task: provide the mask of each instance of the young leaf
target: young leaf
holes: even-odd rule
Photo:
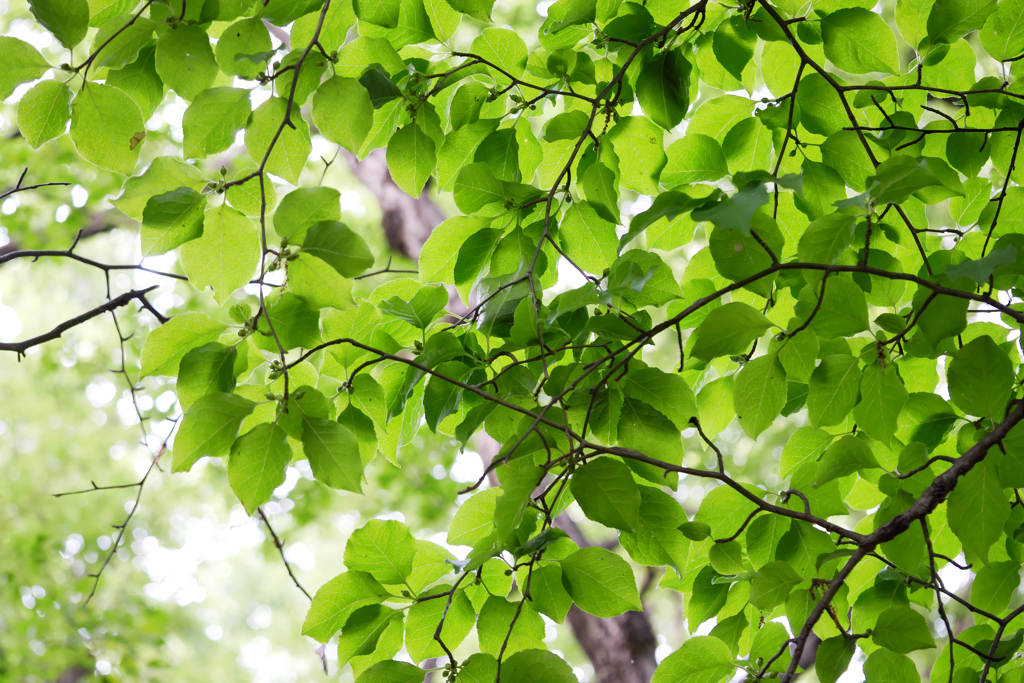
[[[154,196],[147,202],[142,217],[142,243],[144,255],[159,255],[202,236],[205,218],[204,213],[207,197],[189,187],[182,187],[177,189]]]
[[[899,73],[899,62],[894,34],[879,14],[857,7],[850,7],[833,12],[822,19],[821,27],[825,56],[840,69],[852,73],[886,72],[895,75]]]
[[[582,548],[561,561],[564,582],[572,598],[581,609],[598,617],[609,618],[632,609],[638,610],[642,609],[632,570],[625,561],[613,553],[601,547]]]
[[[5,66],[0,72],[0,99],[5,99],[10,96],[18,85],[25,82],[35,80],[44,74],[51,66],[36,49],[22,40],[8,36],[0,36],[0,60]]]
[[[735,673],[735,660],[727,645],[714,636],[694,636],[684,641],[681,647],[664,659],[655,671],[652,683],[672,683],[685,682],[716,683]]]
[[[396,521],[370,520],[367,524],[353,532],[345,547],[344,559],[346,567],[370,573],[383,584],[402,584],[412,571],[413,561],[417,551],[414,540],[407,526]]]
[[[247,284],[257,269],[261,251],[259,233],[252,220],[224,204],[216,209],[207,210],[203,215],[201,236],[182,245],[180,252],[182,267],[193,286],[200,290],[208,286],[213,287],[215,300],[223,304],[233,292]]]
[[[65,48],[69,49],[73,48],[84,39],[88,30],[89,22],[89,6],[86,0],[30,0],[29,5],[32,13],[40,23],[55,36]]]
[[[689,106],[689,82],[692,66],[680,50],[665,50],[646,63],[637,78],[636,93],[641,106],[651,119],[669,131],[681,122]]]
[[[234,364],[237,358],[237,349],[215,342],[210,342],[188,352],[181,359],[177,380],[177,398],[183,409],[187,411],[191,404],[207,394],[218,392],[231,393],[235,386]]]
[[[720,356],[741,354],[748,351],[753,341],[765,333],[772,323],[761,313],[748,304],[737,302],[732,302],[710,312],[695,332],[696,340],[691,353],[697,358],[707,361]]]
[[[234,142],[237,131],[245,127],[251,114],[248,91],[244,89],[228,88],[210,88],[195,95],[183,118],[182,126],[184,137],[183,145],[185,158],[202,158],[227,150]]]
[[[195,402],[183,418],[174,440],[172,470],[176,472],[189,471],[198,460],[204,457],[219,457],[228,455],[236,439],[242,420],[254,410],[256,404],[237,395],[224,393],[212,393],[201,398]]]
[[[750,600],[753,605],[764,611],[769,611],[781,604],[785,603],[790,593],[803,579],[793,569],[788,562],[776,561],[768,564],[758,571],[751,581],[750,594]]]
[[[906,654],[917,650],[935,647],[935,642],[929,630],[927,621],[922,615],[908,606],[898,606],[887,609],[880,615],[872,632],[872,639],[879,645],[899,654]]]
[[[628,467],[616,458],[603,457],[589,461],[573,473],[570,484],[573,495],[589,518],[607,526],[630,532],[636,532],[641,499],[640,493]]]
[[[433,172],[436,165],[436,149],[434,140],[423,131],[417,123],[413,122],[399,129],[392,137],[387,147],[387,157],[388,167],[395,182],[400,188],[412,197],[420,197],[427,180]]]
[[[161,37],[157,44],[155,67],[165,85],[186,100],[191,100],[201,92],[212,86],[219,70],[207,32],[198,26],[183,24],[169,31]]]
[[[170,321],[149,333],[143,346],[141,354],[141,377],[153,375],[170,375],[175,374],[184,355],[195,348],[216,340],[227,326],[202,313],[194,312],[186,312],[174,316]]]
[[[292,458],[292,450],[287,442],[284,429],[276,423],[264,423],[257,426],[236,440],[231,449],[228,462],[228,478],[231,488],[242,503],[248,515],[252,515],[257,507],[269,501],[274,490],[285,482],[285,471]]]
[[[285,114],[289,108],[286,100],[273,96],[254,111],[245,130],[245,147],[251,158],[261,164],[266,157],[266,170],[294,184],[298,184],[299,176],[308,159],[312,149],[308,125],[295,106],[288,117],[294,127],[284,124]]]
[[[144,122],[138,105],[126,94],[112,86],[87,83],[72,101],[70,136],[82,157],[102,168],[126,175],[131,174],[136,164],[140,151],[140,146],[132,144],[133,135],[144,130]]]
[[[363,468],[357,438],[343,425],[328,419],[314,418],[303,415],[302,443],[314,476],[319,481],[333,488],[361,493]],[[348,568],[361,568],[350,564],[346,561]]]
[[[67,86],[55,79],[38,83],[22,97],[18,105],[18,125],[21,132],[31,147],[37,148],[49,140],[63,135],[70,119],[71,91]]]
[[[1013,366],[1007,354],[987,335],[982,335],[962,347],[949,362],[947,377],[950,398],[954,404],[969,415],[988,418],[997,424],[1003,418],[1006,404],[1011,395],[1013,383]]]
[[[355,79],[334,77],[319,86],[313,99],[312,110],[313,121],[323,136],[353,153],[358,153],[372,127],[373,121],[373,106],[366,88]]]
[[[449,299],[447,290],[440,285],[424,287],[418,290],[411,300],[405,301],[398,296],[394,296],[380,303],[379,308],[383,313],[397,317],[420,329],[424,330],[438,317],[443,313]]]
[[[824,358],[812,374],[809,385],[808,402],[809,419],[815,427],[824,427],[838,424],[846,419],[856,404],[861,380],[857,359],[853,356],[841,355],[832,355]]]
[[[381,603],[389,594],[371,573],[355,570],[350,570],[333,578],[318,589],[313,599],[302,628],[302,634],[310,637],[321,643],[327,643],[345,624],[350,616],[355,610],[368,605]]]
[[[774,353],[750,360],[736,376],[734,387],[735,410],[741,425],[752,438],[756,438],[766,429],[770,427],[786,403],[787,391],[785,376],[778,367]]]
[[[316,222],[308,229],[302,244],[303,251],[326,262],[343,277],[356,277],[373,265],[374,257],[363,239],[342,222],[331,220]]]

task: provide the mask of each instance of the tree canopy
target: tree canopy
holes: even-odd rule
[[[684,596],[687,637],[653,669],[653,683],[792,680],[811,663],[821,683],[834,683],[855,663],[869,682],[1021,680],[1024,624],[1020,574],[1024,560],[1024,441],[1020,329],[1024,319],[1024,192],[1018,156],[1024,125],[1024,3],[1014,0],[696,2],[561,0],[519,13],[485,0],[32,0],[30,25],[59,42],[46,55],[11,31],[0,39],[0,97],[15,100],[19,153],[10,155],[12,218],[0,264],[42,259],[103,274],[106,290],[59,324],[0,343],[24,364],[83,324],[113,319],[118,367],[141,422],[140,395],[174,390],[159,427],[142,425],[153,453],[137,489],[157,466],[179,474],[217,458],[245,514],[259,516],[299,460],[324,489],[369,494],[381,467],[400,477],[421,455],[425,431],[451,455],[489,438],[497,444],[478,479],[444,494],[445,543],[395,518],[363,520],[343,545],[344,570],[315,590],[300,633],[332,649],[359,683],[419,683],[428,667],[450,682],[573,683],[577,674],[545,641],[545,619],[563,624],[572,610],[601,621],[645,609],[637,575]],[[438,201],[449,214],[405,260],[344,217],[340,190],[324,180],[336,159],[355,165],[381,147],[391,182],[411,201]],[[109,201],[111,220],[139,231],[132,253],[118,260],[82,251],[99,228],[17,209],[35,195],[66,197],[72,182]],[[150,122],[167,97],[180,103],[180,123],[166,128]],[[590,525],[618,543],[586,543],[568,512]],[[119,547],[135,508],[130,506],[107,561]],[[28,281],[45,301],[47,282]]]

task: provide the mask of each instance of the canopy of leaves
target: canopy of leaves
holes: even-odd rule
[[[15,36],[0,37],[0,92],[18,97],[18,129],[31,148],[63,150],[94,177],[110,178],[113,206],[139,228],[140,255],[178,259],[181,273],[87,258],[72,249],[2,251],[1,262],[45,256],[181,282],[197,311],[154,306],[152,290],[108,280],[106,302],[37,336],[0,344],[21,355],[94,318],[137,303],[157,320],[128,369],[120,327],[124,376],[177,389],[180,406],[160,450],[175,473],[215,461],[247,514],[260,514],[298,461],[321,487],[354,496],[371,492],[377,467],[406,467],[429,429],[452,451],[486,435],[498,445],[450,522],[447,549],[414,524],[373,518],[352,532],[344,548],[345,571],[316,591],[303,632],[332,647],[360,682],[419,680],[423,660],[442,658],[452,679],[573,683],[572,669],[546,647],[543,616],[561,623],[572,605],[600,619],[644,608],[634,568],[663,568],[658,587],[684,594],[688,633],[715,619],[710,633],[683,640],[654,673],[655,682],[795,679],[811,633],[822,639],[814,664],[819,681],[836,682],[863,653],[867,681],[912,680],[919,650],[930,658],[932,680],[1020,679],[1020,572],[1024,557],[1024,412],[1019,331],[1024,320],[1024,193],[1019,158],[1024,126],[1024,28],[1019,1],[899,0],[882,11],[859,2],[646,3],[557,0],[541,22],[513,30],[493,18],[490,4],[461,0],[111,3],[30,2],[33,17],[76,58],[60,65]],[[418,198],[436,195],[452,213],[422,246],[415,277],[388,279],[392,260],[341,211],[341,195],[323,182],[332,163],[327,148],[354,163],[380,148],[396,191]],[[149,136],[149,117],[172,91],[183,112],[178,139]],[[556,530],[562,514],[573,514],[618,543],[582,548]],[[945,588],[947,571],[973,580],[969,601]],[[768,466],[748,476],[741,441]],[[958,635],[951,609],[977,624]],[[37,191],[20,180],[7,195]],[[290,24],[290,46],[276,34]]]

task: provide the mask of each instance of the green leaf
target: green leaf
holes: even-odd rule
[[[457,509],[448,528],[447,543],[454,545],[463,545],[474,546],[483,539],[492,531],[496,499],[503,491],[499,488],[491,488],[473,495]]]
[[[144,48],[150,45],[157,22],[145,17],[140,17],[133,20],[131,14],[111,17],[101,25],[93,38],[91,49],[96,55],[94,66],[117,69],[135,62]],[[155,46],[147,53],[153,57],[153,66],[155,75],[155,55],[156,51]],[[115,85],[108,81],[107,85]]]
[[[474,214],[486,205],[498,202],[505,202],[504,184],[495,177],[490,167],[486,163],[478,162],[464,166],[457,176],[454,186],[454,197],[456,204],[460,210],[467,214]]]
[[[232,24],[221,34],[216,47],[216,59],[222,71],[226,74],[253,81],[265,69],[272,47],[269,31],[259,17],[240,20]],[[248,59],[254,55],[262,55],[256,59]],[[254,156],[254,160],[260,160]]]
[[[867,659],[863,666],[866,679],[866,683],[917,683],[920,679],[915,662],[908,657],[886,650],[876,650]]]
[[[193,166],[170,157],[157,157],[141,176],[129,178],[125,181],[123,192],[117,199],[112,200],[113,205],[135,221],[142,221],[145,208],[150,198],[156,195],[185,187],[198,191],[203,189],[208,182],[201,172]]]
[[[255,403],[234,394],[220,393],[212,393],[201,398],[195,402],[184,416],[176,434],[172,449],[173,455],[172,472],[189,471],[198,460],[204,457],[219,457],[228,455],[236,439],[241,423],[256,407]]]
[[[492,596],[486,602],[481,610],[477,625],[477,631],[480,650],[484,653],[497,657],[500,653],[506,640],[505,656],[509,657],[516,652],[544,647],[543,641],[545,630],[543,620],[526,599],[521,602],[511,602],[502,597]]]
[[[899,74],[899,62],[895,36],[881,16],[867,9],[852,7],[833,12],[822,19],[821,30],[825,55],[836,67],[850,73],[886,72],[895,75]]]
[[[729,173],[728,163],[720,145],[713,137],[699,133],[690,133],[672,143],[666,150],[667,162],[661,174],[661,180],[667,187],[692,183],[719,180]],[[656,200],[668,193],[662,193]]]
[[[777,606],[785,603],[790,593],[803,580],[786,561],[776,561],[767,564],[759,570],[751,580],[750,593],[750,601],[756,607],[764,611],[770,611]]]
[[[689,83],[692,66],[680,50],[665,50],[646,63],[641,70],[636,82],[636,95],[643,110],[654,122],[666,129],[672,129],[681,122],[689,106]]]
[[[583,111],[574,110],[553,116],[544,126],[543,133],[544,140],[551,142],[562,140],[577,140],[584,135],[588,127],[589,119]]]
[[[707,361],[720,356],[741,354],[747,352],[754,340],[763,335],[772,324],[764,315],[749,305],[741,302],[733,302],[724,305],[710,312],[695,332],[696,340],[691,353],[694,357]]]
[[[18,125],[21,132],[31,147],[36,148],[50,140],[63,135],[70,119],[71,91],[67,86],[55,79],[38,83],[23,96],[18,104]]]
[[[614,224],[620,223],[618,203],[618,185],[614,171],[600,161],[596,161],[584,171],[580,180],[580,186],[590,204],[601,217]]]
[[[569,257],[582,268],[588,272],[599,274],[611,266],[617,252],[618,241],[614,225],[602,218],[588,202],[576,202],[565,212],[559,227],[559,240],[562,248]]]
[[[397,521],[370,520],[367,524],[353,532],[345,546],[344,561],[346,567],[370,573],[383,584],[402,584],[412,572],[413,561],[417,551],[415,542],[407,526]]]
[[[839,424],[846,419],[856,404],[861,380],[861,375],[856,357],[845,355],[831,355],[825,357],[811,375],[808,397],[808,410],[811,424],[817,427],[824,427]]]
[[[422,249],[419,260],[420,280],[425,283],[454,283],[454,269],[460,258],[460,249],[467,239],[489,224],[489,219],[467,216],[455,216],[446,220],[434,228]]]
[[[183,145],[185,158],[203,158],[226,150],[234,143],[237,130],[245,128],[251,113],[248,90],[221,87],[207,89],[195,95],[183,118],[182,126],[184,137]]]
[[[756,358],[747,363],[736,376],[734,387],[734,401],[735,409],[741,425],[751,438],[756,438],[766,429],[770,427],[785,405],[787,398],[787,387],[784,373],[779,370],[774,353]]]
[[[966,260],[958,264],[947,266],[945,273],[950,279],[955,280],[964,277],[968,277],[981,286],[987,285],[994,271],[1000,266],[1015,263],[1017,259],[1017,249],[1011,245],[1003,248],[991,251],[988,255],[976,260]]]
[[[929,630],[927,621],[921,614],[908,606],[895,606],[886,610],[880,615],[872,632],[872,639],[879,645],[899,654],[907,654],[916,650],[933,648],[936,644]]]
[[[860,401],[855,408],[853,414],[859,429],[865,431],[868,435],[888,446],[898,427],[898,418],[909,397],[908,393],[899,379],[895,371],[880,364],[874,364],[865,368],[860,387]]]
[[[365,671],[356,679],[358,683],[421,683],[424,673],[422,669],[406,662],[387,660],[389,661],[378,662]]]
[[[986,460],[978,464],[962,477],[948,498],[947,515],[950,528],[963,544],[964,550],[986,562],[988,557],[989,549],[1003,534],[1003,526],[1010,513],[1008,502],[997,474],[996,463]]]
[[[433,172],[436,165],[436,147],[433,139],[423,131],[417,123],[413,122],[401,128],[392,136],[387,148],[387,158],[388,168],[395,183],[404,191],[412,197],[420,197],[427,180]]]
[[[753,217],[760,207],[768,203],[767,191],[763,183],[756,182],[748,185],[733,195],[716,202],[710,202],[691,212],[695,222],[707,221],[721,229],[735,229],[746,235],[750,234]]]
[[[578,680],[571,666],[563,659],[550,651],[539,649],[527,649],[516,653],[502,662],[501,673],[502,679],[510,683],[574,683]]]
[[[486,28],[473,40],[470,52],[489,61],[504,71],[513,78],[519,78],[524,75],[528,54],[525,42],[514,30],[501,28]],[[497,73],[495,77],[501,82],[508,82],[508,77]]]
[[[0,99],[5,99],[13,93],[16,87],[22,83],[34,80],[42,76],[50,67],[44,57],[31,45],[19,39],[7,36],[0,36],[0,60],[5,66],[0,72]]]
[[[630,532],[636,532],[641,499],[640,493],[628,467],[619,460],[609,457],[603,457],[592,460],[575,470],[571,478],[570,487],[574,497],[580,505],[587,517],[606,526]]]
[[[302,634],[310,637],[321,643],[327,643],[345,624],[352,612],[364,606],[381,603],[389,594],[371,573],[355,570],[350,570],[333,578],[318,589],[313,599],[302,628]]]
[[[200,290],[208,286],[213,288],[215,300],[222,304],[238,289],[248,283],[258,267],[261,252],[260,235],[253,221],[223,203],[215,209],[207,210],[203,215],[201,236],[181,246],[180,255],[182,267],[193,286]]]
[[[252,515],[257,507],[269,501],[274,490],[285,482],[285,471],[292,458],[292,450],[287,442],[284,429],[276,423],[264,423],[257,426],[236,440],[231,449],[228,462],[228,479],[232,490],[242,503],[248,515]]]
[[[354,657],[367,655],[373,653],[382,635],[394,619],[399,619],[403,618],[403,613],[378,604],[372,604],[355,610],[346,622],[338,639],[338,658],[339,666],[344,666]]]
[[[29,6],[32,13],[41,24],[55,36],[65,48],[69,49],[73,48],[85,38],[89,24],[89,6],[86,0],[29,0]]]
[[[845,253],[850,246],[854,235],[854,229],[857,221],[855,217],[839,213],[830,213],[815,220],[809,224],[800,239],[798,247],[798,256],[801,261],[809,263],[815,263],[834,264]]]
[[[362,461],[360,457],[358,440],[354,434],[344,426],[332,420],[303,416],[302,443],[315,479],[333,488],[362,493],[361,483],[363,471]],[[346,567],[374,571],[361,565],[357,566],[349,563],[346,556]]]
[[[856,639],[848,638],[843,634],[832,638],[825,639],[818,647],[816,659],[815,671],[821,683],[836,683],[847,670],[856,650]]]
[[[650,566],[671,565],[681,576],[686,565],[690,537],[679,528],[688,524],[683,508],[670,495],[652,487],[639,487],[641,500],[636,533],[620,533],[620,542],[635,562]]]
[[[164,84],[186,100],[191,100],[201,92],[212,86],[219,71],[218,65],[206,31],[198,26],[179,25],[162,36],[157,44],[155,67]]]
[[[449,299],[447,290],[440,285],[422,287],[418,290],[411,300],[406,301],[396,295],[379,303],[380,312],[397,317],[424,331],[436,319],[443,314]]]
[[[274,228],[278,235],[292,243],[301,243],[310,227],[316,223],[323,221],[339,221],[341,216],[340,203],[340,194],[336,189],[327,187],[314,187],[312,188],[298,188],[284,197],[274,214]]]
[[[183,409],[187,410],[195,401],[204,396],[216,392],[231,393],[235,386],[234,366],[237,356],[236,349],[217,342],[211,342],[191,350],[181,358],[176,385],[177,397]]]
[[[300,347],[309,349],[317,345],[320,341],[319,314],[291,292],[277,293],[266,299],[266,311],[269,315],[274,332],[272,333],[268,324],[266,315],[260,315],[257,324],[258,335],[253,338],[263,349],[277,354],[280,350],[278,343],[286,350]]]
[[[312,119],[323,136],[353,153],[358,153],[372,127],[373,121],[373,106],[366,88],[357,80],[349,78],[333,77],[321,85],[314,96],[312,107]]]
[[[294,184],[298,184],[299,176],[307,161],[312,150],[308,125],[300,114],[296,106],[291,113],[290,119],[295,128],[284,124],[284,119],[288,106],[286,101],[278,97],[272,97],[254,111],[245,130],[245,147],[251,158],[260,164],[267,157],[266,170]]]
[[[658,193],[657,181],[666,162],[663,142],[664,130],[647,118],[638,116],[622,117],[606,135],[606,139],[610,141],[619,160],[619,170],[622,186],[642,194],[654,195]]]
[[[449,4],[458,11],[467,14],[480,21],[487,23],[491,23],[491,11],[495,0],[448,0]]]
[[[997,2],[993,0],[936,0],[928,17],[927,26],[927,34],[933,43],[951,43],[955,42],[971,31],[981,29],[985,24],[988,17],[997,7]]]
[[[977,608],[993,614],[1003,614],[1007,609],[1011,599],[1021,584],[1020,572],[1021,568],[1020,563],[1011,561],[990,563],[977,571],[976,576],[971,586],[970,599],[971,604]]]
[[[820,460],[815,477],[815,484],[819,487],[835,479],[867,469],[880,467],[868,444],[862,439],[852,436],[844,436],[832,443]]]
[[[180,246],[203,235],[205,216],[204,211],[207,201],[206,197],[190,187],[182,187],[175,190],[154,196],[147,202],[142,218],[142,243],[143,255],[158,255]]]
[[[609,618],[630,610],[643,610],[632,570],[622,558],[601,547],[590,547],[578,550],[561,561],[563,577],[567,589],[579,608],[598,617]]]
[[[735,673],[736,669],[734,658],[727,645],[717,638],[710,636],[693,636],[683,642],[681,647],[663,660],[655,671],[652,683],[719,683]]]
[[[484,138],[476,149],[473,157],[475,162],[482,162],[490,166],[492,173],[498,180],[508,182],[518,182],[522,179],[519,161],[520,152],[518,140],[514,130],[510,128],[506,128],[495,131]]]
[[[698,415],[695,397],[693,391],[684,379],[678,375],[667,373],[656,368],[642,368],[631,372],[621,380],[621,386],[626,395],[656,407],[681,431],[691,427],[690,419]]]
[[[1005,61],[1019,57],[1024,50],[1024,24],[1020,21],[1024,12],[1024,4],[1019,0],[1005,0],[996,5],[995,10],[988,18],[980,32],[981,43],[990,56],[999,61]]]
[[[373,265],[374,257],[363,239],[342,222],[331,220],[324,220],[316,223],[309,228],[302,243],[303,251],[326,262],[343,277],[356,277]]]
[[[989,418],[994,423],[999,423],[1004,416],[1006,404],[1011,395],[1013,383],[1013,365],[1008,355],[987,335],[983,335],[966,344],[953,357],[948,366],[947,377],[950,398],[954,404],[969,415]]]
[[[430,657],[444,656],[444,651],[434,637],[439,624],[443,623],[440,636],[447,648],[454,649],[463,641],[472,629],[476,616],[472,604],[464,591],[460,591],[453,599],[445,615],[447,600],[443,598],[419,602],[410,607],[406,623],[405,640],[406,648],[414,662],[419,662]]]
[[[877,167],[874,174],[867,178],[867,191],[877,204],[902,204],[914,193],[925,188],[942,185],[942,181],[928,168],[928,164],[922,159],[906,156],[894,156]]]
[[[141,148],[134,139],[135,134],[145,131],[141,110],[138,105],[126,94],[114,87],[89,82],[72,101],[70,135],[78,152],[85,159],[104,169],[127,175],[134,170]]]
[[[399,0],[354,0],[353,5],[356,16],[362,21],[393,29],[398,25],[400,14],[401,4]]]
[[[149,333],[143,346],[141,354],[141,376],[160,375],[172,375],[176,373],[183,356],[191,350],[217,339],[227,326],[201,313],[195,312],[186,312],[173,316],[170,321]]]

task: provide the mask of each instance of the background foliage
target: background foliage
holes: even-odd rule
[[[244,631],[274,623],[275,642],[300,651],[303,636],[318,642],[325,666],[367,683],[442,677],[467,681],[652,680],[656,682],[791,679],[806,667],[825,683],[862,671],[868,681],[1019,679],[1024,449],[1019,377],[1024,193],[1018,185],[1023,96],[1016,78],[1024,46],[1021,2],[722,3],[560,1],[540,7],[439,0],[365,2],[69,2],[12,7],[0,48],[7,128],[2,348],[22,362],[5,375],[6,545],[0,667],[16,681],[91,673],[132,678],[235,676],[238,666],[312,677],[315,659],[273,658],[271,641],[242,643]],[[414,201],[437,201],[450,216],[398,261],[385,198],[368,185],[383,214],[367,212],[348,172],[381,147],[392,183]],[[318,568],[311,608],[265,585],[297,564]],[[196,569],[261,541],[266,560],[198,580]],[[650,636],[642,655],[628,649],[632,611]],[[615,623],[627,636],[600,642],[587,629]],[[272,529],[275,519],[304,538],[288,547]]]

